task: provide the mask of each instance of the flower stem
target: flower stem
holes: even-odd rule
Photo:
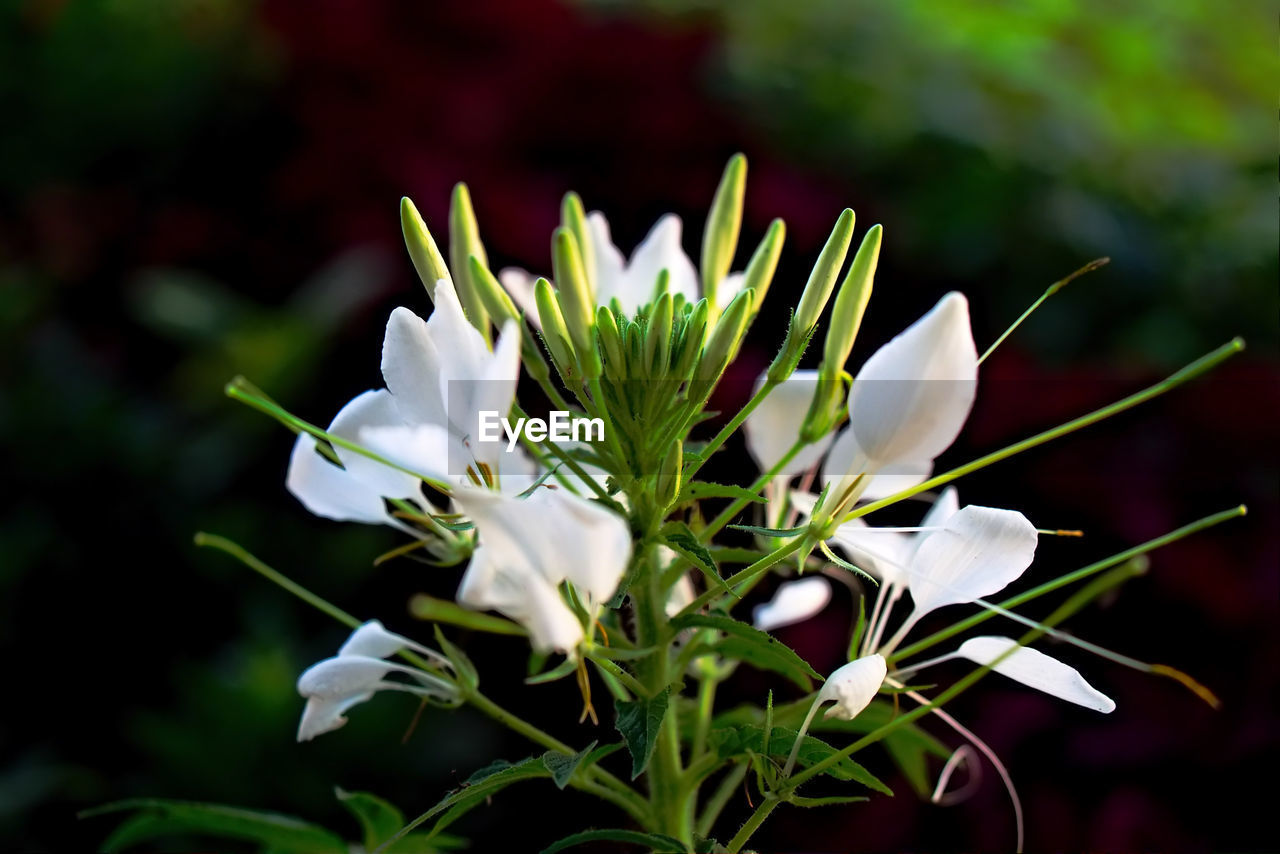
[[[762,574],[774,565],[802,547],[807,539],[807,534],[802,534],[725,580],[726,585],[731,589],[738,585],[750,582]],[[696,598],[676,616],[680,617],[695,614],[714,600],[722,591],[718,588],[711,588]]]
[[[752,500],[744,495],[732,502],[700,532],[700,539],[704,542],[708,542]],[[763,474],[746,489],[750,493],[757,494],[781,472],[807,444],[802,440],[797,440],[782,458],[767,472]],[[692,476],[686,473],[686,481]]]
[[[684,474],[684,481],[691,481],[699,470],[724,443],[741,425],[745,420],[779,383],[766,379],[765,383],[739,411],[700,452],[701,459],[687,470]]]
[[[697,822],[696,829],[699,836],[705,837],[709,836],[718,818],[738,787],[746,776],[749,767],[743,762],[733,766],[721,781],[707,803]]]
[[[781,802],[776,795],[770,793],[765,795],[764,799],[743,825],[738,832],[727,844],[727,850],[734,852],[741,851],[747,842],[774,810]]]

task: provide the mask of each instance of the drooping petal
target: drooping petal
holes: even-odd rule
[[[1102,713],[1111,713],[1115,708],[1114,701],[1091,686],[1077,670],[1052,657],[1032,648],[1020,647],[1013,639],[997,636],[983,636],[967,639],[955,654],[981,665],[991,666],[996,672],[1030,687],[1053,696]],[[1002,660],[991,664],[1011,649],[1015,649]]]
[[[818,383],[818,370],[797,370],[786,380],[774,388],[748,417],[743,425],[748,449],[760,471],[768,471],[783,458],[797,440]],[[807,470],[817,462],[831,442],[832,436],[827,436],[816,443],[803,447],[780,474],[793,475]],[[757,379],[753,393],[757,393],[766,380],[763,374]]]
[[[407,638],[389,631],[376,619],[365,622],[354,631],[339,649],[338,656],[359,656],[382,659],[394,655],[404,649],[410,649],[433,658],[438,657],[437,653]]]
[[[818,704],[833,701],[837,704],[825,712],[825,717],[851,721],[868,706],[879,690],[887,674],[886,660],[877,652],[850,662],[837,669],[827,679],[819,693]]]
[[[964,603],[995,593],[1019,577],[1032,562],[1038,539],[1036,529],[1025,516],[1015,511],[975,506],[967,506],[949,517],[942,530],[927,534],[921,542],[911,563],[907,583],[915,605],[914,619],[945,605]]]
[[[500,562],[483,540],[473,554],[458,591],[458,601],[465,606],[479,610],[495,610],[522,624],[529,631],[532,647],[543,652],[557,651],[570,654],[584,638],[581,624],[562,598],[556,586],[527,564]]]
[[[819,577],[810,577],[782,583],[769,602],[756,606],[753,612],[753,624],[757,629],[768,631],[805,621],[821,612],[831,600],[831,589],[828,581]]]
[[[346,654],[323,660],[307,669],[298,679],[297,690],[304,697],[315,697],[332,700],[373,691],[387,674],[400,667],[382,659],[364,655]]]
[[[348,709],[372,698],[374,692],[345,696],[336,700],[324,699],[317,697],[308,698],[302,714],[296,738],[299,743],[309,741],[322,734],[336,730],[345,725],[348,721],[344,714]]]
[[[926,315],[875,353],[861,368],[850,390],[848,405],[851,429],[865,457],[878,462],[933,460],[954,442],[970,412],[976,391],[977,355],[970,329],[967,302],[962,294],[949,293]]]
[[[351,521],[372,524],[385,524],[391,521],[380,494],[319,454],[316,442],[309,434],[303,433],[296,440],[291,454],[286,480],[286,488],[314,515],[339,521]]]

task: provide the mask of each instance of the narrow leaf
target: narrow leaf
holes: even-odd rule
[[[659,854],[679,854],[686,851],[684,844],[669,836],[619,829],[604,829],[581,832],[564,838],[543,849],[541,854],[555,854],[560,851],[589,842],[608,841],[634,844],[648,849]]]

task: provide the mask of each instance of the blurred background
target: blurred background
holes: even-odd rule
[[[854,364],[954,288],[971,296],[978,347],[994,339],[1048,284],[1100,255],[1113,262],[1058,294],[984,365],[984,388],[970,428],[943,462],[959,462],[1136,390],[1239,333],[1250,349],[1211,375],[1150,406],[962,482],[965,501],[1021,509],[1043,526],[1084,529],[1084,539],[1045,541],[1035,571],[1042,580],[1242,501],[1251,515],[1154,554],[1150,573],[1071,624],[1085,638],[1190,671],[1224,698],[1217,713],[1171,683],[1063,652],[1120,705],[1104,718],[991,679],[952,709],[1004,756],[1027,804],[1028,850],[1267,850],[1275,844],[1269,782],[1276,766],[1279,418],[1274,10],[1260,1],[1220,8],[1190,0],[863,3],[748,0],[373,2],[9,0],[0,16],[0,432],[7,503],[0,521],[0,644],[7,673],[0,727],[0,836],[7,850],[93,850],[113,820],[76,820],[77,810],[133,795],[213,800],[294,814],[357,836],[331,789],[373,790],[414,815],[491,758],[521,759],[530,750],[473,714],[430,711],[403,745],[414,702],[393,696],[360,708],[342,733],[296,746],[296,674],[337,647],[346,631],[222,556],[193,549],[197,529],[224,534],[353,613],[426,638],[404,607],[416,590],[451,596],[458,574],[405,561],[371,567],[396,534],[314,519],[282,488],[290,434],[222,397],[223,382],[243,373],[299,415],[323,423],[358,391],[377,386],[382,327],[396,304],[430,312],[399,239],[397,202],[409,194],[440,235],[453,181],[468,181],[494,262],[545,271],[560,195],[570,187],[610,215],[618,243],[629,250],[662,211],[682,213],[691,252],[722,165],[738,149],[750,158],[744,243],[753,245],[774,215],[788,221],[788,251],[733,388],[770,359],[812,259],[842,206],[886,227],[878,284]],[[880,755],[867,757],[901,792],[860,806],[779,813],[755,839],[761,850],[1008,850],[1013,820],[993,774],[969,802],[944,809],[918,801]],[[581,826],[590,801],[529,786],[503,795],[456,826],[480,851],[541,846]],[[491,691],[580,743],[613,735],[560,720],[571,686],[504,689],[526,666],[520,644],[467,638]],[[850,605],[841,592],[828,616],[784,635],[821,671],[840,663]],[[748,672],[724,696],[760,700],[770,681]],[[737,445],[716,465],[722,478],[751,476]],[[730,824],[747,815],[742,797],[728,809]]]

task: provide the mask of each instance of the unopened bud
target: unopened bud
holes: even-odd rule
[[[454,284],[461,305],[468,319],[488,342],[489,338],[489,320],[471,275],[468,260],[470,256],[475,256],[483,266],[488,267],[487,255],[479,236],[478,226],[467,186],[459,182],[454,188],[449,215],[449,237],[450,267],[456,274]]]
[[[564,380],[568,382],[579,378],[580,374],[567,328],[553,289],[545,278],[539,278],[535,283],[535,301],[537,306],[542,335],[553,362]]]
[[[753,288],[756,294],[752,309],[754,313],[758,312],[774,276],[785,239],[785,223],[780,219],[774,219],[764,237],[752,256],[744,272],[744,288]]]
[[[567,228],[557,228],[553,236],[552,249],[553,268],[559,291],[559,300],[564,320],[586,378],[598,377],[600,373],[600,360],[594,342],[595,304],[586,276],[576,237]]]
[[[729,273],[737,247],[742,217],[747,166],[745,155],[735,154],[728,162],[714,196],[704,231],[701,261],[701,271],[703,291],[714,313],[718,311],[717,292],[718,285]]]
[[[402,231],[406,246],[416,271],[433,303],[437,282],[441,280],[452,281],[448,268],[424,221],[412,201],[407,197],[402,197],[400,208]]]
[[[656,498],[657,506],[664,510],[674,503],[680,492],[683,466],[682,443],[678,439],[672,443],[661,465],[656,484]]]

